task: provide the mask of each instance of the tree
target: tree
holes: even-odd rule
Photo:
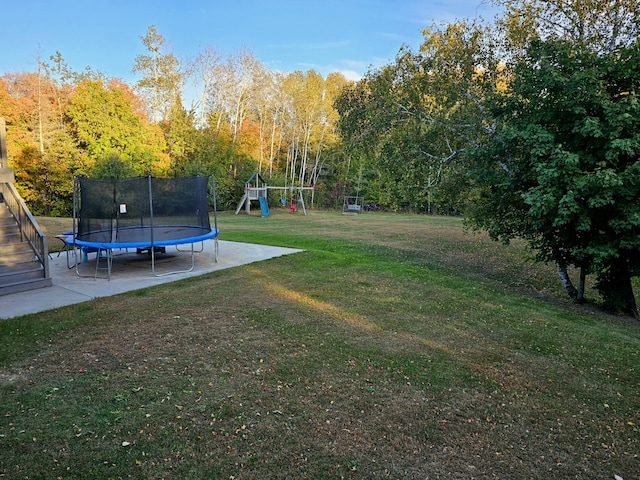
[[[17,99],[13,97],[9,91],[5,82],[1,76],[0,78],[0,117],[3,117],[6,123],[8,132],[10,129],[9,125],[17,123],[20,117],[19,110],[19,103]],[[7,144],[5,146],[7,150],[7,154],[10,159],[13,155],[13,150],[17,148],[17,144],[14,140],[13,135],[6,137]],[[8,165],[4,165],[5,168]]]
[[[58,114],[57,101],[60,97],[55,85],[49,83],[39,75],[27,73],[5,75],[4,80],[0,85],[0,115],[6,116],[8,133],[8,157],[16,175],[16,186],[35,214],[62,215],[70,211],[72,178],[76,162],[75,149]],[[5,94],[7,101],[2,101]]]
[[[139,175],[162,174],[168,166],[162,163],[162,152],[165,147],[162,137],[158,132],[135,112],[128,92],[121,89],[117,82],[106,87],[101,81],[85,81],[76,87],[66,111],[68,128],[78,147],[83,153],[85,171],[92,167],[96,159],[108,155],[115,154],[128,161]]]
[[[40,153],[44,153],[46,145],[55,134],[59,127],[56,117],[55,108],[50,95],[43,91],[41,75],[26,73],[4,75],[4,81],[7,91],[14,101],[13,106],[16,110],[11,114],[3,113],[12,129],[10,144],[15,143],[23,145],[32,144],[36,145]]]
[[[35,144],[24,146],[14,160],[16,179],[16,186],[21,195],[29,205],[33,213],[37,215],[56,216],[70,214],[70,207],[72,176],[68,170],[66,164],[59,162],[55,156],[41,153]]]
[[[64,128],[64,112],[74,85],[78,84],[85,80],[105,80],[104,76],[98,73],[93,72],[88,66],[84,73],[78,73],[72,70],[66,63],[60,52],[56,51],[55,55],[48,57],[51,63],[43,62],[39,62],[39,79],[41,96],[45,95],[50,103],[55,106],[55,110],[57,118],[57,128],[60,129]]]
[[[165,38],[157,32],[156,26],[152,25],[148,27],[146,35],[141,38],[143,43],[149,54],[136,56],[133,72],[142,74],[143,78],[136,83],[138,87],[147,99],[147,103],[149,110],[149,120],[154,121],[166,120],[174,100],[180,94],[184,74],[180,71],[178,59],[171,53],[166,52]]]
[[[224,71],[225,78],[223,87],[226,92],[223,96],[227,99],[225,107],[228,117],[230,131],[234,140],[237,141],[241,131],[245,120],[249,114],[253,103],[256,99],[259,93],[258,87],[258,81],[262,76],[264,72],[264,68],[251,51],[247,50],[243,50],[230,57]]]
[[[509,42],[508,50],[523,53],[532,39],[561,39],[600,53],[610,53],[621,47],[628,47],[635,43],[640,33],[640,3],[636,0],[492,0],[493,4],[503,6],[506,14],[498,23],[503,29]]]
[[[489,29],[476,22],[459,21],[443,27],[432,26],[424,31],[424,41],[418,54],[405,47],[400,50],[393,64],[367,74],[360,84],[344,91],[337,104],[340,115],[339,125],[347,153],[359,162],[363,160],[379,172],[388,196],[388,206],[423,211],[431,209],[431,200],[444,175],[458,169],[468,151],[481,143],[481,139],[493,130],[492,119],[487,116],[483,104],[484,97],[496,89],[504,72],[494,53],[494,43]]]
[[[330,159],[341,153],[340,142],[337,126],[339,115],[334,105],[338,96],[348,83],[345,77],[340,73],[332,73],[326,77],[320,108],[319,137],[316,144],[315,153],[314,164],[309,177],[309,184],[316,186],[318,185],[326,165]],[[315,199],[315,187],[312,193],[311,203],[313,206]]]
[[[117,179],[128,178],[136,175],[136,172],[128,161],[124,160],[116,153],[107,153],[97,159],[90,171],[88,175],[92,178],[103,179]]]
[[[189,76],[194,79],[194,84],[198,98],[196,104],[192,109],[197,109],[199,112],[196,123],[200,129],[206,127],[206,114],[210,96],[214,93],[216,77],[221,67],[221,56],[216,50],[208,45],[191,63],[189,69]]]
[[[167,145],[168,154],[171,162],[171,169],[175,175],[182,170],[181,164],[187,161],[194,151],[196,146],[194,139],[195,131],[193,115],[186,112],[179,97],[175,101],[171,110],[167,121],[163,121],[161,125]]]
[[[532,41],[525,55],[515,66],[513,80],[508,91],[493,98],[490,107],[498,123],[496,137],[477,153],[475,175],[480,191],[469,218],[473,225],[487,230],[493,238],[505,241],[517,237],[526,239],[541,261],[555,261],[560,267],[574,265],[596,275],[597,285],[605,307],[638,316],[630,278],[640,274],[640,127],[640,105],[637,94],[640,83],[640,43],[604,54],[571,41]],[[580,295],[569,281],[567,291],[575,297]]]
[[[320,139],[320,133],[327,118],[323,101],[326,95],[325,79],[317,72],[312,70],[304,73],[299,71],[289,74],[284,80],[282,86],[289,98],[287,105],[285,118],[287,134],[289,141],[287,171],[287,182],[291,184],[305,185],[310,183],[310,156],[313,151],[313,145],[317,145]]]

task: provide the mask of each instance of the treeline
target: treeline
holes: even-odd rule
[[[585,301],[585,277],[594,274],[596,287],[604,307],[638,316],[631,279],[640,275],[640,101],[640,3],[636,0],[493,0],[505,10],[493,23],[465,20],[425,29],[423,43],[417,52],[402,48],[394,63],[367,74],[361,81],[345,88],[336,103],[344,149],[368,199],[379,198],[381,202],[420,211],[437,208],[455,211],[464,208],[468,227],[487,231],[495,240],[525,239],[540,261],[554,262],[567,293],[578,302]],[[581,272],[576,285],[569,278],[569,266]]]
[[[487,230],[492,238],[506,242],[514,238],[525,239],[540,261],[554,262],[567,293],[577,301],[584,301],[585,277],[592,274],[604,307],[638,316],[631,279],[640,275],[640,42],[640,5],[638,0],[493,0],[504,12],[492,22],[461,20],[424,29],[424,41],[417,52],[403,46],[393,63],[367,73],[363,79],[352,84],[336,73],[324,78],[314,71],[285,74],[268,71],[247,51],[224,57],[208,47],[187,66],[166,50],[163,37],[151,26],[142,40],[149,54],[136,57],[133,70],[143,77],[133,87],[89,70],[79,73],[68,70],[60,53],[41,63],[37,72],[5,74],[0,81],[0,114],[7,119],[10,161],[16,171],[18,187],[36,214],[63,215],[70,214],[72,175],[111,176],[216,174],[221,208],[235,207],[245,182],[256,169],[276,185],[314,185],[315,195],[308,204],[339,207],[345,194],[364,196],[367,202],[396,210],[423,212],[465,212],[469,228]],[[183,107],[183,92],[192,88],[196,93],[190,107]],[[569,266],[581,272],[577,286],[569,278]]]
[[[515,95],[514,86],[521,62],[529,60],[532,66],[539,60],[528,57],[537,42],[563,42],[574,51],[569,58],[579,59],[581,50],[602,57],[607,56],[613,64],[626,54],[619,49],[637,47],[639,27],[640,8],[637,0],[493,0],[488,3],[502,7],[502,13],[490,22],[479,19],[462,19],[448,24],[432,25],[423,31],[424,41],[417,51],[407,47],[401,48],[394,62],[366,74],[362,80],[346,87],[336,101],[344,150],[350,162],[349,181],[360,188],[368,201],[394,208],[422,212],[465,212],[483,194],[483,182],[474,176],[478,162],[478,152],[499,138],[500,112],[495,107],[496,98],[503,102]],[[580,99],[579,90],[572,92],[567,88],[566,95]],[[581,107],[575,107],[589,117],[593,113]],[[632,85],[620,86],[635,93]],[[546,86],[540,85],[540,96]]]
[[[149,54],[136,57],[132,70],[143,77],[134,86],[91,70],[76,72],[70,69],[59,52],[39,64],[37,72],[6,73],[0,79],[0,115],[6,120],[9,164],[15,171],[17,187],[35,214],[55,216],[69,215],[72,208],[73,176],[114,177],[136,175],[173,176],[215,173],[218,187],[218,206],[233,209],[241,197],[245,181],[257,170],[275,186],[312,185],[316,187],[311,203],[332,206],[342,203],[341,177],[346,164],[337,130],[337,113],[333,106],[334,100],[347,82],[341,74],[332,74],[324,78],[314,71],[283,74],[267,70],[248,50],[224,56],[209,47],[188,64],[180,63],[172,53],[166,51],[164,38],[151,25],[142,40]],[[185,92],[192,92],[190,105],[184,106]]]

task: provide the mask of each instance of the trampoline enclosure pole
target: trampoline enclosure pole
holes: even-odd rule
[[[155,258],[154,235],[153,205],[152,182],[152,178],[150,174],[147,178],[148,178],[149,205],[150,215],[150,249],[152,264],[152,271],[155,276]]]
[[[151,248],[153,252],[154,245],[154,223],[153,216],[154,218],[153,205],[152,182],[152,178],[149,174],[148,179],[148,191],[149,199],[150,221],[150,232]]]

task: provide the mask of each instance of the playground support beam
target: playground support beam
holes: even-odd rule
[[[306,216],[306,209],[303,197],[303,190],[314,190],[314,187],[296,187],[292,186],[286,187],[272,186],[268,186],[265,188],[272,190],[289,190],[292,194],[293,190],[298,190],[298,194],[299,200],[303,210],[304,215]]]

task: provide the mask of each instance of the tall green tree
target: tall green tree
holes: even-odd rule
[[[588,87],[594,78],[604,83],[611,82],[613,91],[629,82],[624,75],[617,77],[613,73],[619,65],[630,65],[622,59],[637,45],[640,23],[640,4],[635,0],[495,0],[491,3],[503,6],[506,13],[495,23],[503,36],[503,56],[511,62],[507,66],[513,81],[502,100],[520,98],[523,108],[510,117],[494,105],[493,112],[499,114],[499,134],[482,150],[485,154],[492,151],[500,152],[506,144],[514,147],[512,158],[516,158],[518,150],[510,141],[509,127],[518,122],[525,135],[544,133],[541,138],[530,144],[531,152],[526,152],[530,161],[540,163],[529,166],[544,172],[552,171],[542,156],[538,158],[536,153],[544,149],[551,131],[564,132],[565,122],[578,121],[602,123],[617,121],[613,109],[594,114],[586,107],[598,103],[615,102],[615,96],[603,101],[610,92],[603,86],[599,92],[608,92],[598,98]],[[527,175],[510,169],[508,164],[498,153],[494,173],[499,173],[490,183],[486,163],[480,161],[484,189],[475,205],[472,220],[505,239],[520,235],[525,236],[543,259],[556,260],[560,278],[569,295],[581,301],[583,297],[585,276],[590,272],[596,273],[605,305],[634,313],[637,308],[628,288],[629,268],[634,276],[633,268],[603,263],[601,255],[574,254],[573,247],[556,223],[553,230],[535,220],[536,211],[524,207],[536,205],[535,196],[527,190],[525,179],[519,183],[516,179]],[[557,149],[574,153],[578,172],[586,174],[591,151],[605,152],[609,147],[601,142],[603,135],[595,129],[589,133],[584,129],[568,136],[570,140],[580,140],[590,147],[581,150],[572,143],[558,145]],[[536,186],[536,191],[550,202],[563,200],[558,209],[566,208],[567,198],[558,198],[558,185],[548,182]],[[541,78],[535,86],[532,82],[533,73],[543,70],[537,63],[556,66],[556,70],[549,68],[545,71],[562,79],[550,90]],[[580,240],[585,246],[597,241],[598,232],[573,231],[569,221],[568,235]],[[542,127],[527,108],[539,104],[540,99],[547,100],[546,111],[541,117],[549,121]],[[579,191],[583,186],[577,174],[563,171],[570,192]],[[567,272],[570,264],[581,268],[580,283],[576,290]],[[622,258],[626,254],[611,243],[611,255]],[[572,51],[563,64],[559,52],[564,48]],[[523,201],[523,194],[530,203],[513,209],[513,205]],[[511,180],[501,183],[505,178],[499,174],[510,172]],[[611,288],[617,277],[623,287]],[[557,158],[556,151],[547,153],[548,158]],[[478,211],[484,211],[485,218],[479,221]],[[617,140],[610,136],[611,144],[618,144]],[[621,118],[628,118],[627,113],[621,113]],[[531,124],[524,120],[528,114]],[[635,90],[628,90],[632,97]],[[585,61],[580,65],[577,58]]]
[[[122,157],[116,153],[107,153],[98,158],[90,170],[88,175],[92,178],[103,179],[119,179],[131,177],[136,175],[136,172],[128,161],[122,159]]]
[[[477,152],[476,177],[482,189],[469,218],[473,224],[488,231],[493,238],[507,241],[518,236],[526,239],[542,261],[554,261],[561,267],[573,265],[597,276],[597,287],[603,298],[605,307],[638,316],[630,278],[640,274],[640,107],[637,94],[640,83],[640,43],[603,54],[573,41],[532,41],[526,54],[516,65],[512,82],[507,92],[496,96],[490,105],[499,125],[494,139]],[[567,290],[574,297],[582,295],[568,281]]]
[[[418,54],[405,47],[399,51],[395,63],[370,73],[357,85],[344,91],[337,104],[341,116],[339,124],[346,152],[359,162],[364,160],[379,172],[389,198],[388,206],[424,211],[430,209],[432,195],[438,188],[443,177],[459,168],[469,150],[475,148],[493,128],[491,118],[487,117],[483,104],[484,97],[496,89],[503,70],[496,57],[491,32],[479,22],[460,21],[443,27],[433,26],[424,31],[424,41]]]
[[[167,52],[166,42],[164,38],[157,30],[155,26],[151,25],[147,29],[146,35],[140,39],[147,50],[147,55],[137,55],[132,72],[142,74],[143,78],[137,82],[137,86],[147,101],[149,120],[156,121],[166,120],[176,98],[180,95],[184,77],[180,69],[180,64],[177,58],[171,53]]]
[[[180,165],[186,162],[192,155],[196,148],[194,118],[193,114],[186,111],[183,106],[179,96],[174,102],[167,121],[162,122],[161,125],[167,145],[167,149],[171,165],[171,169],[174,175],[178,175],[184,168]]]

